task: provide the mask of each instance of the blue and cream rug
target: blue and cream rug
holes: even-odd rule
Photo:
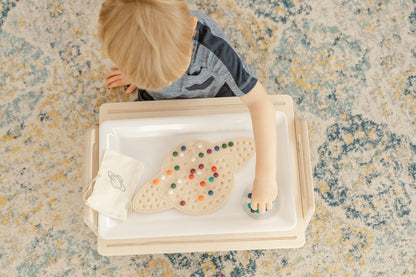
[[[318,276],[416,276],[416,0],[338,0],[318,1],[296,0],[233,0],[194,1],[190,5],[216,19],[263,83],[270,94],[289,94],[295,99],[297,115],[308,118],[316,203],[316,212],[306,232],[306,245],[301,249],[222,252],[114,257],[101,257],[96,250],[96,238],[83,222],[81,215],[83,183],[81,185],[83,135],[86,129],[97,124],[99,105],[108,102],[131,101],[135,96],[124,96],[121,90],[111,90],[104,87],[104,79],[112,64],[97,37],[97,22],[101,1],[61,0],[0,0],[0,268],[0,276]]]

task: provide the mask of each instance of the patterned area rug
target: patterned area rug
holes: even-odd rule
[[[122,90],[104,88],[104,80],[112,65],[97,37],[98,14],[102,1],[60,0],[0,0],[0,183],[0,276],[302,276],[403,276],[416,275],[416,96],[416,0],[410,0],[341,0],[316,1],[298,0],[235,0],[193,1],[190,5],[216,19],[238,50],[257,74],[270,94],[290,94],[295,101],[297,114],[308,119],[316,202],[316,212],[306,232],[306,245],[299,249],[244,251],[112,257],[101,257],[96,250],[96,238],[82,221],[82,138],[86,130],[98,123],[98,111],[101,104],[109,102],[132,101],[136,96],[125,96]]]

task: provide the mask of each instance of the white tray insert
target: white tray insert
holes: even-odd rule
[[[212,213],[204,215],[194,215],[184,214],[174,209],[151,214],[142,214],[135,212],[124,222],[113,219],[100,214],[98,221],[98,233],[104,239],[126,239],[198,235],[284,231],[293,229],[296,224],[296,216],[288,133],[287,120],[284,113],[276,111],[277,129],[277,180],[279,187],[278,201],[273,216],[260,220],[252,217],[244,211],[241,201],[247,191],[251,191],[255,173],[255,156],[235,177],[235,184],[229,200],[219,209]],[[160,171],[160,167],[167,154],[175,147],[186,141],[199,139],[214,142],[241,136],[253,137],[250,117],[249,113],[238,113],[234,114],[221,114],[184,117],[174,117],[104,121],[100,126],[99,137],[99,160],[101,160],[105,150],[109,149],[130,156],[143,162],[145,166],[142,176],[138,185],[137,190]]]

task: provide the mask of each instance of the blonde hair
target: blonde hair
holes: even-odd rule
[[[184,0],[106,0],[103,4],[100,12],[99,25],[99,36],[106,46],[110,58],[116,63],[123,74],[138,87],[144,89],[159,89],[178,79],[186,70],[189,64],[193,46],[192,38],[193,32],[193,27],[190,20],[190,12]]]

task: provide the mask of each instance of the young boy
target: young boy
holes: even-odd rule
[[[117,65],[107,77],[106,85],[112,88],[119,86],[128,86],[126,93],[130,93],[139,88],[138,100],[150,100],[180,98],[193,98],[239,96],[249,109],[252,121],[256,150],[256,174],[253,186],[251,208],[262,213],[271,208],[277,195],[276,170],[276,125],[274,108],[263,87],[237,53],[213,19],[198,12],[190,12],[184,0],[105,0],[100,13],[100,38],[106,46],[110,57]]]

